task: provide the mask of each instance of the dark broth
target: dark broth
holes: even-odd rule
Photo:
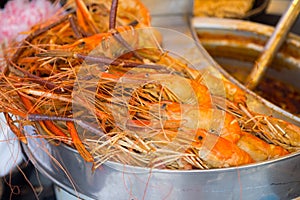
[[[292,85],[284,82],[273,77],[268,76],[266,75],[258,86],[254,91],[255,92],[262,97],[285,110],[295,115],[296,115],[300,116],[300,90],[296,88]],[[235,67],[226,65],[222,65],[230,74],[238,80],[243,83],[243,81],[247,78],[245,77],[249,74],[249,70],[245,68],[241,67]]]

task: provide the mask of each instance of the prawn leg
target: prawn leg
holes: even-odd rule
[[[66,134],[52,122],[50,121],[39,121],[40,124],[48,129],[57,136],[59,136],[66,139],[68,138]],[[39,113],[41,112],[37,109],[35,109],[31,101],[23,95],[22,94],[18,92],[20,98],[22,102],[28,111],[32,113]]]
[[[73,122],[69,121],[67,121],[66,124],[68,128],[70,135],[72,139],[72,141],[76,149],[77,149],[79,153],[85,161],[89,162],[93,162],[94,160],[93,156],[87,150],[84,146],[81,140],[78,135],[76,128]]]
[[[73,123],[73,122],[68,121],[66,122],[71,138],[73,143],[75,147],[83,158],[88,162],[92,162],[93,161],[93,157],[91,155],[85,148],[80,139],[78,135],[75,127]],[[68,138],[66,134],[51,121],[47,120],[43,121],[39,121],[39,123],[41,126],[46,128],[46,132],[54,133],[56,137],[57,136],[62,137],[62,139],[67,139]],[[20,93],[19,94],[20,98],[27,109],[32,111],[34,106],[33,106],[32,102]],[[36,108],[34,113],[39,113],[41,112],[37,109]]]
[[[99,30],[92,16],[86,6],[86,5],[83,0],[75,0],[77,8],[76,11],[78,23],[83,29],[86,33],[87,31],[88,33],[89,29],[88,25],[89,26],[91,27],[92,31],[94,34],[99,33]]]
[[[281,146],[289,151],[296,151],[300,149],[300,128],[297,126],[291,123],[270,116],[258,115],[253,115],[253,116],[246,124],[248,128],[252,128],[256,133],[257,131],[257,135],[264,139],[270,143]]]
[[[10,115],[6,112],[4,112],[4,115],[7,123],[13,133],[17,136],[19,140],[25,144],[27,144],[27,139],[26,137],[19,128],[15,125],[13,120]]]

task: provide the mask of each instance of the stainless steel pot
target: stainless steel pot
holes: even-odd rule
[[[270,161],[237,167],[222,169],[183,171],[154,169],[148,168],[135,167],[113,162],[105,162],[102,167],[93,171],[92,164],[85,162],[75,150],[64,145],[54,145],[42,138],[34,137],[36,133],[33,127],[29,126],[25,128],[28,135],[29,133],[28,145],[24,145],[24,150],[30,159],[41,173],[48,177],[61,189],[71,194],[74,199],[77,197],[85,199],[167,199],[175,200],[188,199],[268,199],[272,200],[283,199],[291,199],[300,196],[300,157],[299,153],[291,154],[285,157]],[[170,27],[185,33],[190,33],[184,17],[180,15],[175,18],[180,20],[174,22],[170,21],[173,17],[169,16],[154,19],[155,25],[166,24]],[[270,112],[270,106],[260,102],[261,100],[254,96],[255,108]],[[171,36],[167,38],[170,43],[179,44],[178,48],[180,49],[184,43]],[[207,59],[204,64],[205,66],[212,65],[218,66],[213,59]],[[200,46],[199,48],[205,53],[204,49]],[[253,95],[249,92],[249,99]],[[195,57],[200,58],[196,54]]]

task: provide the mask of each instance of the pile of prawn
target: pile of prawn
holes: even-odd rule
[[[300,128],[283,120],[253,112],[247,107],[245,92],[225,79],[211,76],[210,80],[222,82],[226,96],[212,94],[203,79],[203,73],[190,67],[187,63],[165,51],[160,46],[159,34],[154,32],[157,48],[134,48],[146,45],[151,40],[146,36],[141,34],[138,29],[151,27],[149,11],[139,0],[102,0],[92,1],[75,0],[66,2],[61,12],[47,22],[32,27],[31,32],[23,41],[7,48],[5,56],[6,66],[0,77],[0,111],[4,113],[8,125],[25,145],[29,136],[24,132],[23,127],[27,125],[35,126],[39,136],[54,141],[58,141],[75,148],[86,162],[92,162],[95,169],[108,160],[136,166],[166,169],[206,169],[238,166],[280,157],[300,149]],[[219,117],[218,126],[213,122]],[[131,32],[125,37],[122,33]]]

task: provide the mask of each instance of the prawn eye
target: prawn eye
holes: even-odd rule
[[[82,41],[79,45],[78,43],[78,47],[84,47],[86,43],[84,42],[86,41]]]
[[[135,20],[131,22],[127,25],[135,27],[137,24],[138,26],[139,21]]]
[[[161,109],[166,109],[167,105],[166,103],[163,103],[161,107]]]
[[[198,140],[202,141],[201,140],[204,138],[202,136],[198,136]]]

